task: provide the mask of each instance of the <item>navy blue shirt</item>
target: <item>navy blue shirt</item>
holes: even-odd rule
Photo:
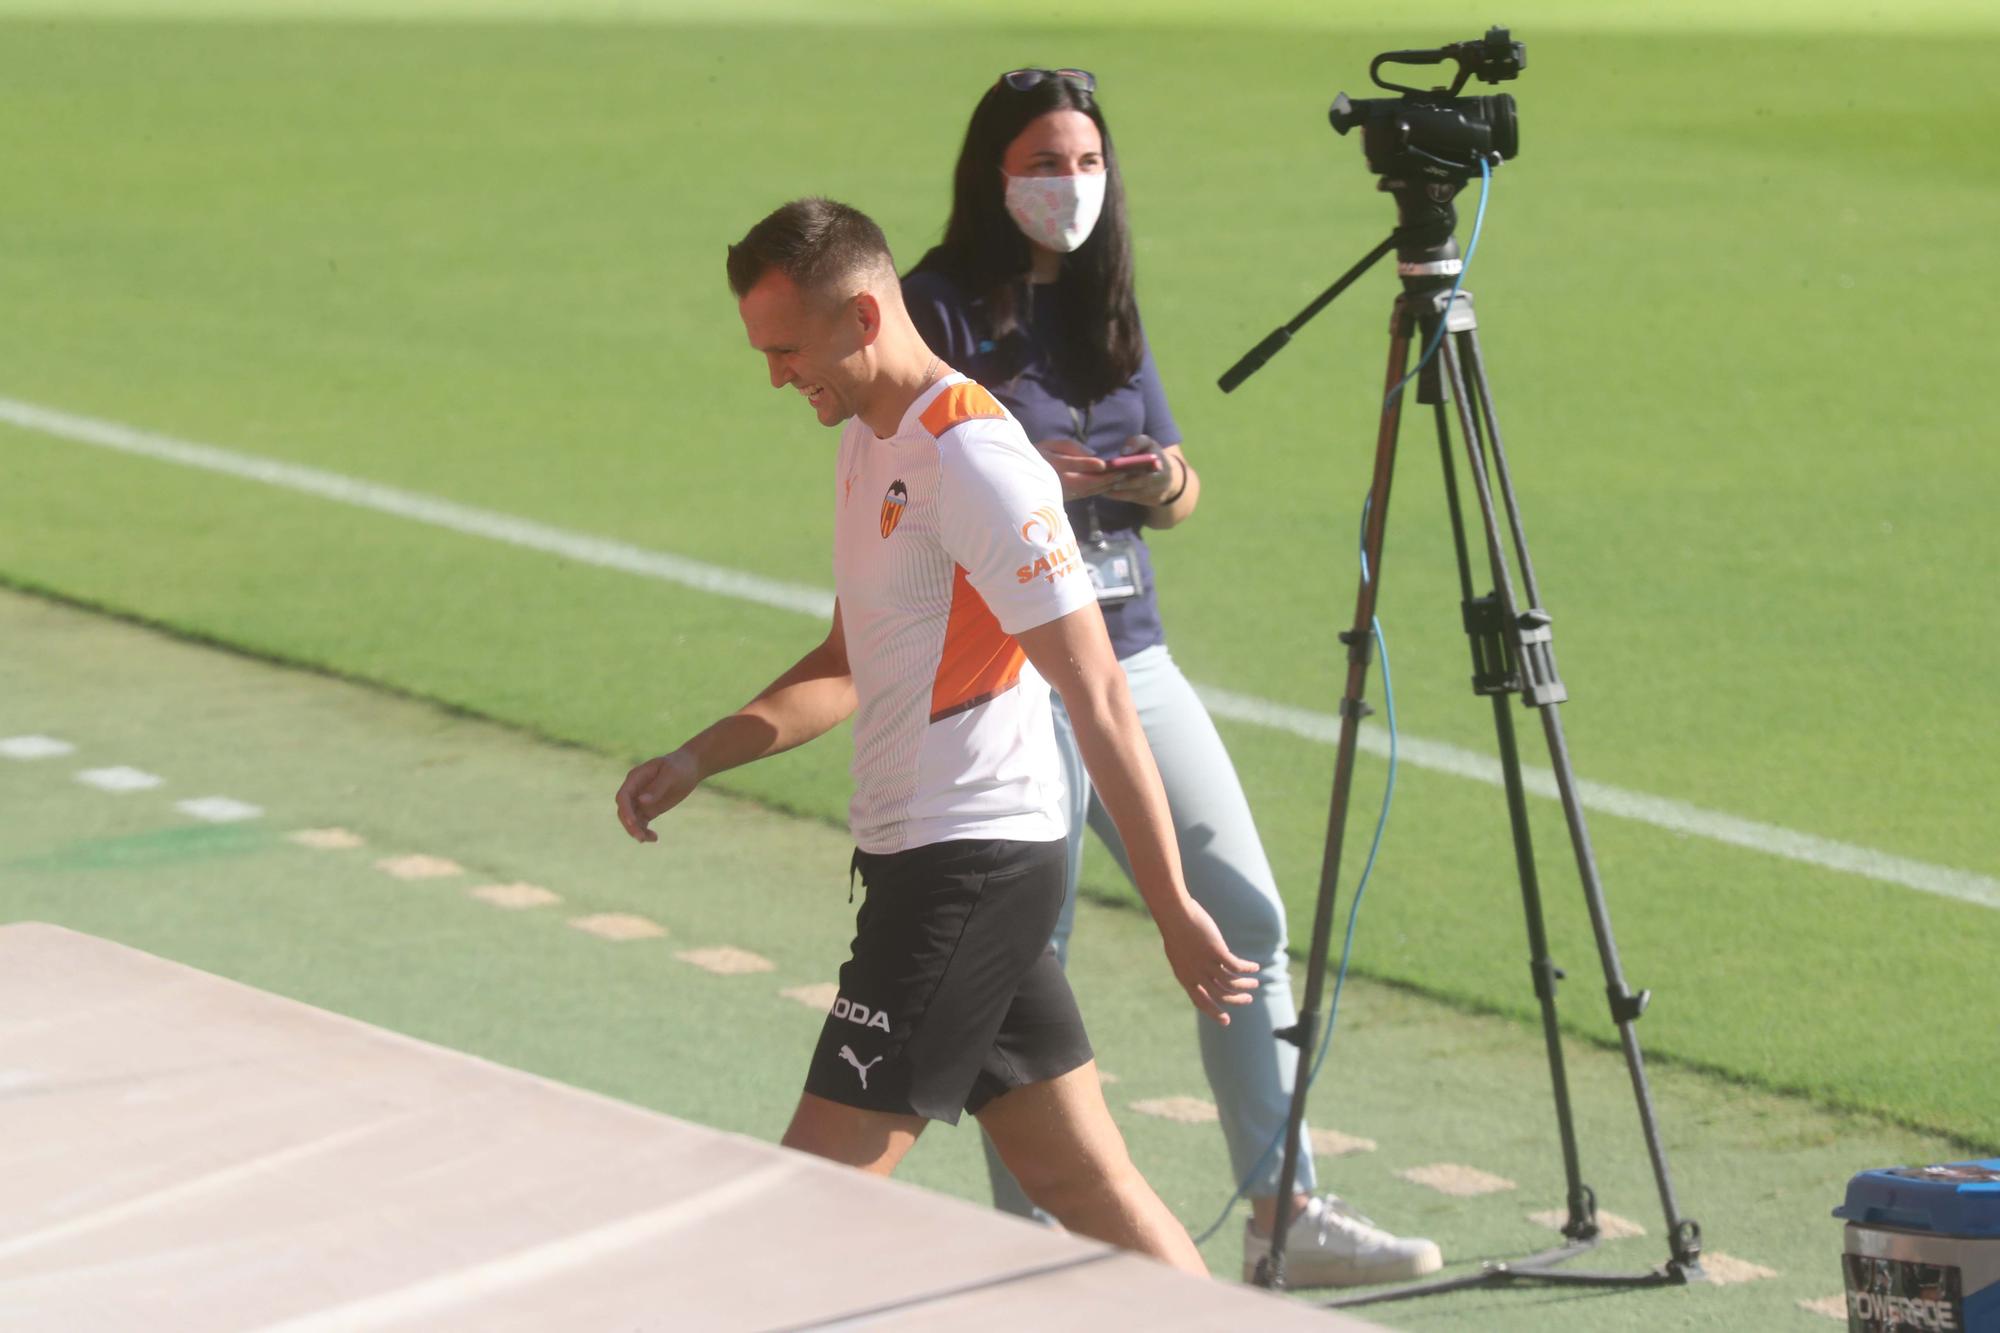
[[[984,385],[1019,419],[1032,443],[1059,438],[1073,439],[1106,460],[1127,453],[1130,436],[1146,434],[1164,446],[1181,442],[1149,348],[1142,343],[1143,359],[1132,379],[1111,394],[1090,403],[1051,360],[1064,314],[1055,284],[1029,286],[1020,311],[1023,326],[1010,335],[1004,348],[995,345],[983,299],[970,299],[950,277],[934,272],[921,272],[904,279],[902,292],[913,322],[931,349],[952,367]],[[1139,597],[1101,606],[1116,655],[1121,659],[1165,641],[1155,592],[1151,560],[1141,530],[1145,507],[1095,496],[1065,505],[1080,541],[1096,531],[1109,535],[1130,533],[1139,536],[1138,556],[1146,591]]]

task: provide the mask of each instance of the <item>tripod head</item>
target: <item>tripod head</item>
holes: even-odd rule
[[[1525,44],[1512,40],[1508,29],[1495,26],[1481,39],[1432,48],[1379,53],[1370,64],[1371,81],[1399,97],[1356,99],[1338,93],[1328,115],[1334,129],[1343,135],[1360,126],[1365,158],[1382,191],[1396,198],[1399,221],[1393,233],[1290,321],[1271,333],[1219,378],[1221,391],[1230,393],[1274,355],[1306,323],[1392,248],[1397,252],[1399,274],[1407,291],[1415,293],[1447,286],[1460,271],[1454,200],[1474,174],[1518,154],[1518,114],[1511,95],[1459,97],[1470,78],[1493,83],[1517,78],[1526,63]],[[1459,72],[1449,87],[1425,90],[1389,81],[1380,74],[1384,64],[1427,65],[1455,61]]]
[[[1526,65],[1525,44],[1511,40],[1509,30],[1495,26],[1482,39],[1427,49],[1384,52],[1371,61],[1370,78],[1380,87],[1401,94],[1395,98],[1350,99],[1343,91],[1336,98],[1328,115],[1335,130],[1343,135],[1359,126],[1368,168],[1381,177],[1378,188],[1396,198],[1399,218],[1395,241],[1405,286],[1414,291],[1435,284],[1415,280],[1440,276],[1458,256],[1452,237],[1457,221],[1453,200],[1484,163],[1490,166],[1515,157],[1519,146],[1518,113],[1510,95],[1460,97],[1459,92],[1472,77],[1491,84],[1517,78]],[[1448,88],[1419,89],[1383,78],[1382,66],[1439,64],[1456,61],[1459,73]]]

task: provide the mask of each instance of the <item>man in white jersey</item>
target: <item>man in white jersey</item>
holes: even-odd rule
[[[751,345],[765,356],[772,386],[798,388],[825,426],[844,423],[834,480],[836,605],[828,637],[740,710],[629,774],[616,799],[621,824],[638,841],[656,841],[649,822],[686,798],[706,776],[800,745],[854,716],[853,866],[868,887],[852,947],[784,1144],[880,1174],[890,1173],[929,1120],[975,1114],[1034,1201],[1072,1230],[1205,1274],[1189,1236],[1134,1168],[1106,1106],[1076,1005],[1048,943],[1064,893],[1063,782],[1050,724],[1049,686],[1061,693],[1099,797],[1116,822],[1175,975],[1196,1005],[1221,1023],[1256,983],[1183,884],[1167,803],[1063,511],[1059,481],[1011,416],[982,388],[939,363],[908,320],[887,242],[865,214],[820,198],[782,206],[729,249],[728,274]]]

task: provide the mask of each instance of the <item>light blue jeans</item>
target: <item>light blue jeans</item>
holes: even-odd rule
[[[1252,1004],[1232,1009],[1227,1028],[1191,1009],[1207,1079],[1218,1109],[1236,1183],[1250,1177],[1247,1193],[1254,1198],[1277,1195],[1283,1152],[1281,1137],[1295,1082],[1297,1049],[1273,1035],[1296,1020],[1287,959],[1285,912],[1241,786],[1215,725],[1164,644],[1122,659],[1130,691],[1166,790],[1189,891],[1216,922],[1233,953],[1260,966]],[[1070,795],[1067,896],[1052,942],[1065,966],[1073,924],[1085,824],[1096,831],[1130,879],[1130,867],[1115,828],[1094,795],[1059,696],[1053,700],[1056,734]],[[997,1206],[1011,1213],[1033,1215],[1033,1209],[988,1142],[987,1157]],[[1309,1141],[1302,1126],[1296,1189],[1310,1193],[1316,1187]]]

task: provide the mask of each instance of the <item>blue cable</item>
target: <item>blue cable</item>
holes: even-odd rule
[[[1402,392],[1407,384],[1421,372],[1438,350],[1449,322],[1449,312],[1462,284],[1477,249],[1489,198],[1492,178],[1491,168],[1483,156],[1480,160],[1482,176],[1482,188],[1473,230],[1465,257],[1451,290],[1450,298],[1445,307],[1445,315],[1440,319],[1426,351],[1415,368],[1403,377],[1385,397],[1385,405],[1393,402]]]
[[[1308,1090],[1316,1081],[1330,1049],[1358,920],[1359,909],[1378,857],[1392,801],[1399,759],[1399,739],[1389,654],[1379,619],[1371,616],[1371,633],[1382,659],[1382,675],[1390,748],[1383,801],[1367,859],[1350,904],[1332,1000],[1329,1005],[1325,1034],[1307,1077]],[[1435,355],[1449,326],[1449,312],[1478,248],[1491,191],[1492,165],[1481,157],[1482,188],[1469,245],[1441,319],[1422,358],[1385,397],[1385,405],[1394,401]],[[1212,1223],[1195,1240],[1197,1247],[1206,1243],[1223,1226],[1237,1202],[1248,1194],[1249,1186],[1280,1146],[1285,1133],[1281,1127]],[[1365,547],[1366,526],[1372,503],[1372,494],[1364,503],[1362,514],[1361,573],[1364,582],[1373,582]]]
[[[1371,632],[1382,658],[1383,685],[1390,744],[1387,780],[1370,850],[1350,905],[1332,1000],[1329,1005],[1325,1034],[1307,1078],[1308,1090],[1316,1081],[1330,1048],[1358,921],[1358,911],[1379,854],[1393,796],[1398,765],[1398,731],[1389,656],[1379,618],[1371,618]],[[1280,1128],[1212,1223],[1194,1242],[1198,1247],[1206,1243],[1224,1225],[1237,1202],[1247,1195],[1250,1181],[1256,1178],[1283,1141],[1284,1129]],[[1363,505],[1364,544],[1360,556],[1363,580],[1372,581],[1365,550],[1366,522],[1372,503],[1372,495]]]

